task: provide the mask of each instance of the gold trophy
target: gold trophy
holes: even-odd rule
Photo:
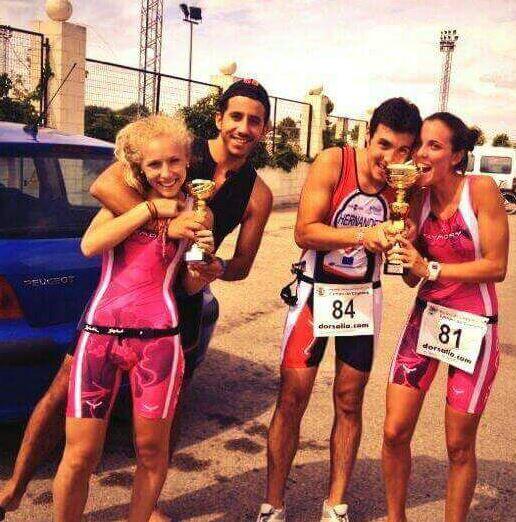
[[[396,201],[390,204],[391,214],[391,219],[393,222],[393,233],[402,233],[405,228],[405,219],[409,211],[409,205],[405,200],[407,189],[411,187],[417,180],[421,173],[419,167],[410,161],[402,164],[391,164],[387,165],[387,175],[386,177],[388,185],[396,190]],[[384,267],[384,273],[391,275],[402,275],[405,271],[401,260],[393,260],[391,261],[386,261]]]
[[[195,199],[194,203],[193,210],[200,213],[204,213],[207,205],[206,202],[213,194],[215,186],[215,182],[204,179],[194,179],[186,185],[188,192]],[[205,262],[209,259],[204,251],[195,243],[193,243],[188,251],[185,252],[184,258],[186,262]]]

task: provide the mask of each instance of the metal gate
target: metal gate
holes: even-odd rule
[[[48,64],[49,43],[44,34],[4,25],[0,25],[0,76],[7,76],[12,83],[11,96],[21,99],[31,99],[41,115],[45,111],[47,102],[47,87],[50,71]]]

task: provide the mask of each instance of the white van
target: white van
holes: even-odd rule
[[[508,147],[478,146],[469,154],[468,165],[466,171],[468,174],[477,175],[489,175],[494,179],[503,195],[506,203],[507,212],[516,213],[516,149]]]

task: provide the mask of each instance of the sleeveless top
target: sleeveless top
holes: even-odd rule
[[[226,180],[207,203],[214,215],[214,226],[213,231],[216,249],[222,243],[223,239],[233,231],[241,222],[252,192],[257,175],[256,171],[248,160],[237,172],[228,172]],[[204,179],[213,180],[217,165],[210,152],[207,140],[197,139],[193,143],[192,163],[188,173],[188,179]]]
[[[467,176],[463,184],[459,205],[453,215],[447,219],[438,219],[431,210],[430,199],[430,189],[425,192],[419,224],[418,244],[421,246],[422,254],[430,260],[435,260],[442,263],[457,263],[473,261],[481,258],[480,240],[478,222],[471,203],[471,185],[474,181],[472,177]],[[421,285],[418,294],[421,299],[462,311],[489,316],[497,314],[498,308],[494,282],[482,283],[473,283],[437,280],[438,281],[427,281]]]
[[[97,288],[83,317],[86,323],[97,325],[131,328],[153,328],[160,329],[176,327],[179,321],[173,290],[176,275],[187,244],[186,240],[176,241],[168,241],[163,245],[161,240],[155,232],[141,228],[134,232],[114,248],[103,253],[101,277]]]
[[[226,236],[232,232],[241,222],[246,209],[256,180],[257,174],[250,162],[246,162],[237,172],[228,172],[226,180],[207,203],[214,215],[214,224],[213,231],[215,248],[218,248]],[[203,291],[191,296],[186,293],[180,284],[178,284],[175,293],[181,319],[180,328],[183,347],[187,348],[194,345],[198,337],[202,312],[203,300]],[[193,145],[192,160],[188,175],[188,180],[199,179],[206,179],[213,180],[217,165],[210,153],[208,141],[203,139],[196,139]]]
[[[358,178],[355,148],[344,146],[342,150],[342,161],[340,177],[332,196],[330,213],[325,223],[336,228],[357,227],[369,227],[388,220],[390,211],[388,203],[394,199],[391,189],[385,186],[377,192],[372,194],[365,193],[361,189]],[[308,250],[303,253],[302,260],[306,262],[305,273],[314,278],[315,282],[330,283],[356,283],[379,282],[382,255],[369,252],[361,245],[356,245],[330,251],[322,251]]]

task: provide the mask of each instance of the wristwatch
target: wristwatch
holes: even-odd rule
[[[429,274],[427,279],[430,281],[435,281],[439,277],[441,270],[441,266],[439,262],[435,261],[430,261],[427,266],[428,266],[428,270]]]

